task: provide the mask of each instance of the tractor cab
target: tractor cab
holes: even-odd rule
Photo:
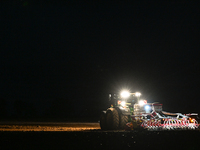
[[[142,94],[138,92],[134,93],[130,93],[126,91],[123,91],[119,94],[109,94],[109,100],[111,104],[111,106],[117,107],[118,106],[125,107],[132,106],[139,101],[139,99],[141,95]]]
[[[140,99],[141,93],[137,92],[135,93],[131,93],[127,91],[123,91],[119,94],[117,94],[113,93],[109,94],[109,98],[110,106],[106,111],[102,111],[100,118],[100,123],[101,129],[106,129],[110,130],[119,129],[124,129],[126,125],[130,120],[131,122],[131,115],[133,115],[134,110],[134,105],[138,103]]]

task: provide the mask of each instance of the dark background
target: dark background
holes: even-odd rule
[[[100,111],[108,107],[108,93],[115,91],[119,91],[125,88],[133,92],[139,91],[148,102],[159,102],[163,104],[163,110],[174,112],[190,113],[191,112],[200,112],[200,103],[199,99],[200,95],[200,88],[199,35],[200,31],[199,27],[200,19],[199,5],[195,2],[181,1],[145,1],[123,2],[83,2],[71,1],[47,2],[25,1],[0,1],[0,61],[1,59],[0,68],[0,117],[5,120],[14,119],[45,119],[49,118],[54,119],[69,120],[75,118],[98,118]]]

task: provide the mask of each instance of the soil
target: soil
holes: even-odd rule
[[[74,123],[63,123],[45,122],[22,122],[16,123],[16,121],[13,125],[13,123],[1,124],[0,127],[0,131],[34,131],[77,131],[94,130],[100,130],[100,126],[99,123],[82,123],[78,122]]]
[[[64,124],[59,128],[63,128],[62,132],[54,132],[58,130],[58,125],[42,125],[36,128],[42,128],[46,129],[55,127],[54,131],[37,131],[39,132],[32,131],[24,132],[26,131],[0,131],[0,149],[62,149],[79,149],[83,150],[88,149],[119,149],[123,150],[128,149],[140,149],[165,150],[169,150],[173,149],[180,150],[195,150],[200,149],[200,130],[172,131],[126,131],[122,130],[108,131],[102,131],[99,129],[86,130],[78,131],[65,131],[64,129],[65,125]],[[16,125],[15,128],[22,126],[27,126],[27,130],[29,129],[29,125]]]

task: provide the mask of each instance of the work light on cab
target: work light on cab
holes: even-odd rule
[[[122,91],[120,95],[121,95],[122,98],[128,98],[130,95],[131,94],[127,91]]]
[[[140,97],[141,95],[141,93],[137,92],[135,94],[136,97]]]

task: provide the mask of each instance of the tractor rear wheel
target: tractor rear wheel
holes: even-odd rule
[[[100,126],[102,130],[106,130],[107,129],[106,120],[106,112],[103,111],[100,116]]]
[[[114,130],[119,129],[119,116],[118,111],[114,108],[110,108],[108,109],[107,109],[106,113],[106,117],[107,129],[110,130]]]
[[[120,129],[125,129],[126,125],[128,122],[128,116],[121,114],[120,115]]]

